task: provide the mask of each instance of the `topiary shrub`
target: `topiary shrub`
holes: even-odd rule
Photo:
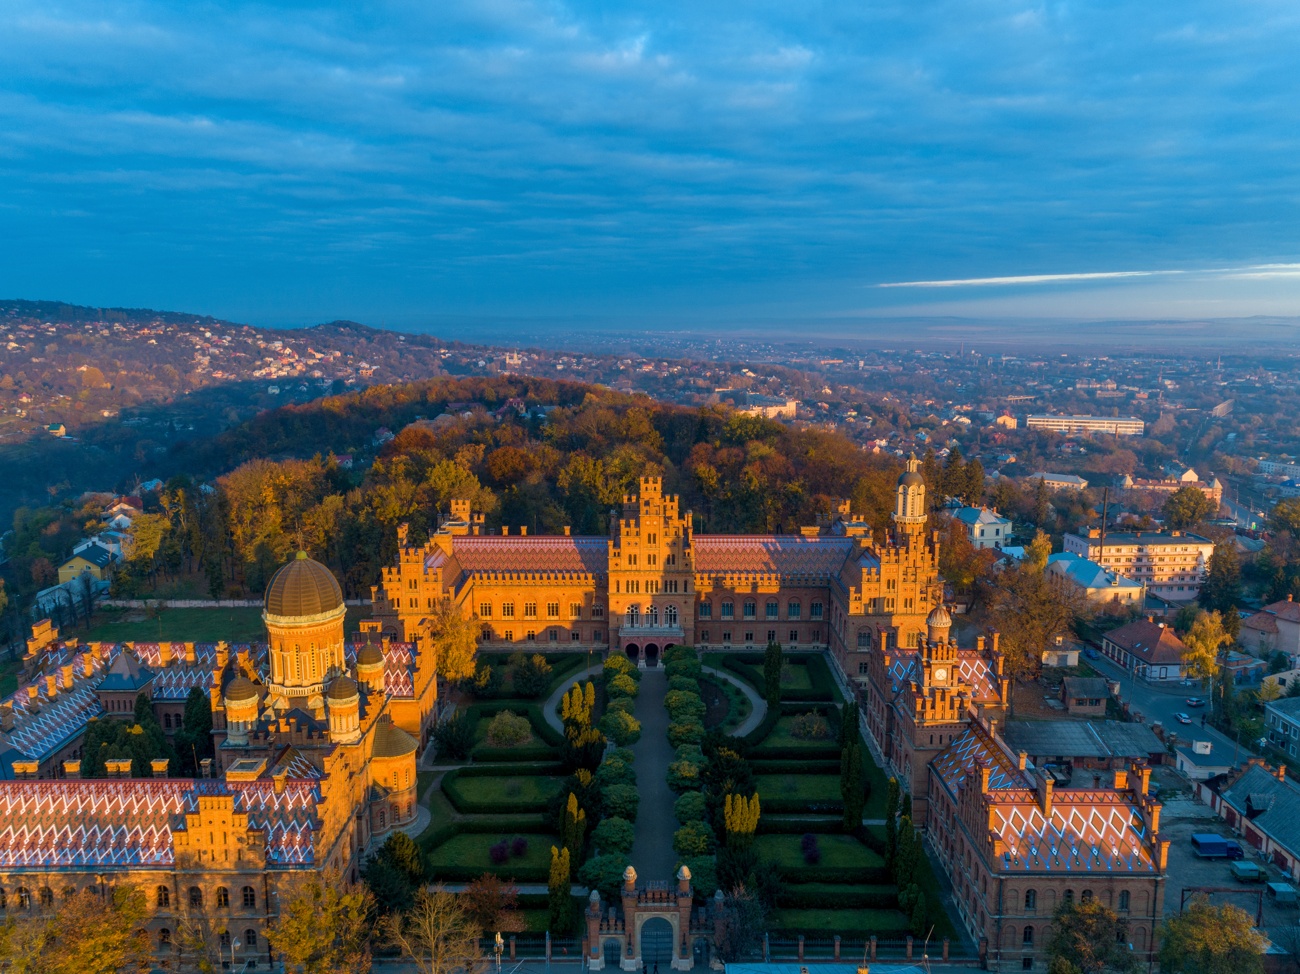
[[[578,881],[584,885],[598,890],[606,903],[617,902],[623,882],[623,874],[628,864],[627,855],[622,853],[601,854],[591,858],[578,870]]]
[[[515,655],[511,657],[513,668],[512,680],[514,690],[518,696],[526,698],[536,698],[541,696],[548,687],[553,669],[542,654],[537,654],[524,658],[521,654],[517,654],[519,658],[516,663]]]
[[[712,856],[698,856],[682,857],[678,864],[679,868],[684,865],[690,870],[692,887],[696,897],[707,899],[712,898],[718,888],[716,865]]]
[[[668,684],[668,691],[683,691],[693,693],[698,693],[698,683],[690,678],[681,676],[670,678]]]
[[[620,710],[610,709],[602,717],[599,723],[600,728],[607,738],[620,746],[635,744],[641,736],[641,723],[629,713]]]
[[[694,720],[684,722],[670,722],[667,733],[670,744],[675,748],[690,744],[698,745],[703,739],[705,731],[701,722]]]
[[[670,679],[681,677],[697,681],[703,676],[703,666],[696,658],[674,660],[666,664],[664,668],[666,676]]]
[[[702,774],[702,762],[698,763],[684,760],[679,760],[670,763],[668,769],[667,782],[672,790],[679,793],[701,789],[703,785]]]
[[[595,781],[603,789],[616,785],[636,785],[636,774],[634,769],[630,764],[611,755],[600,764],[595,774]]]
[[[707,811],[707,802],[703,794],[698,791],[688,791],[675,800],[674,807],[674,815],[680,825],[684,825],[690,822],[703,820]]]
[[[828,719],[818,712],[813,711],[797,716],[792,723],[791,735],[799,739],[820,740],[829,739],[832,735],[832,729]]]
[[[632,823],[620,817],[608,817],[601,821],[592,834],[592,841],[600,854],[629,854],[635,838],[635,830]]]
[[[636,698],[639,689],[636,681],[626,674],[618,674],[607,682],[607,693],[612,698],[624,697],[629,698]]]
[[[631,697],[616,697],[608,700],[605,709],[606,714],[617,711],[632,715],[634,714],[635,706],[635,699]]]
[[[672,690],[665,694],[664,705],[672,720],[681,721],[693,718],[702,718],[706,709],[702,699],[696,691]]]
[[[804,833],[801,839],[801,852],[806,864],[812,866],[819,865],[821,858],[821,853],[816,835],[812,833]]]
[[[639,667],[629,657],[619,654],[612,654],[605,661],[603,665],[603,675],[607,681],[620,674],[627,675],[638,681],[640,677]]]
[[[680,827],[674,834],[673,843],[674,851],[680,856],[686,857],[707,855],[712,852],[714,844],[714,836],[708,825],[702,822],[688,822]]]
[[[533,737],[530,724],[526,717],[509,711],[502,711],[495,716],[489,724],[486,738],[489,745],[497,747],[514,747],[524,745],[531,741]]]
[[[603,811],[606,816],[614,816],[623,818],[631,822],[635,822],[639,805],[639,795],[635,787],[627,784],[615,784],[601,790],[601,800]]]

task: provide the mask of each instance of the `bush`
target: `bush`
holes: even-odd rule
[[[603,676],[607,682],[618,674],[627,675],[636,680],[640,679],[639,667],[629,658],[621,654],[611,654],[603,663]]]
[[[635,744],[641,736],[641,726],[639,721],[629,713],[621,710],[610,709],[602,717],[599,722],[600,728],[609,740],[620,746]]]
[[[607,816],[614,816],[623,818],[631,822],[635,822],[639,805],[639,795],[635,787],[627,784],[614,784],[602,790],[602,804],[604,812]]]
[[[515,858],[520,858],[526,855],[529,847],[528,840],[522,836],[515,836],[511,842],[511,855]]]
[[[817,711],[802,714],[795,718],[791,731],[792,736],[802,739],[829,739],[832,735],[832,730],[830,724],[826,718]]]
[[[618,674],[607,682],[607,693],[612,698],[624,697],[629,698],[636,698],[639,689],[636,681],[626,674]]]
[[[486,737],[488,744],[497,747],[513,747],[525,744],[532,739],[531,725],[527,718],[509,711],[502,711],[491,720]]]
[[[683,865],[690,869],[692,886],[696,897],[707,899],[711,898],[718,889],[716,866],[712,856],[684,856],[679,863],[679,867]]]
[[[696,681],[686,677],[678,676],[668,680],[668,691],[680,691],[692,693],[698,693],[699,687]]]
[[[621,712],[633,716],[635,708],[635,699],[630,697],[616,697],[608,700],[605,709],[606,714],[613,712]]]
[[[474,723],[461,712],[457,711],[450,716],[438,722],[434,727],[433,734],[439,758],[454,760],[464,760],[468,758],[474,744]]]
[[[500,669],[492,666],[481,658],[476,665],[475,673],[472,678],[472,692],[476,699],[490,699],[500,695],[503,679]]]
[[[699,744],[703,739],[705,731],[701,722],[694,720],[684,722],[670,722],[667,733],[670,744],[675,748],[687,744]]]
[[[805,863],[811,866],[815,866],[819,864],[821,859],[821,853],[818,845],[817,836],[812,833],[804,833],[801,839],[801,850]]]
[[[489,852],[489,857],[492,863],[496,865],[501,865],[508,861],[510,854],[510,845],[508,840],[503,839],[490,847]]]
[[[703,821],[707,811],[707,803],[705,798],[699,791],[688,791],[677,798],[674,804],[674,815],[680,826],[695,821]]]
[[[592,834],[592,841],[601,854],[609,854],[613,853],[625,855],[631,852],[635,836],[635,829],[631,822],[619,817],[608,817],[601,821]]]
[[[692,718],[699,719],[703,717],[706,708],[700,695],[696,691],[672,690],[665,694],[664,705],[672,720],[681,721]]]
[[[518,696],[526,698],[538,698],[547,690],[553,669],[542,654],[535,654],[525,659],[520,653],[518,661],[514,663],[513,674],[513,689]],[[513,655],[510,660],[515,661]]]
[[[634,768],[629,764],[611,755],[600,764],[595,774],[596,783],[603,789],[617,785],[625,785],[636,786],[636,774]]]
[[[696,762],[684,760],[678,760],[669,764],[667,779],[670,788],[678,793],[700,789],[703,785],[702,776],[702,762]]]
[[[673,844],[674,851],[680,856],[703,856],[712,852],[715,840],[711,829],[705,823],[696,821],[684,824],[674,833]]]
[[[697,658],[675,660],[666,664],[664,668],[666,676],[670,679],[681,677],[697,681],[703,676],[703,667]]]
[[[578,881],[584,885],[598,890],[606,904],[618,901],[623,881],[623,874],[629,862],[625,854],[603,854],[590,858],[578,871]]]
[[[662,657],[665,664],[681,660],[698,660],[698,654],[694,647],[678,645],[668,648],[663,652]]]

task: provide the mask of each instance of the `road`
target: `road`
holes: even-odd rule
[[[1144,722],[1149,725],[1158,720],[1167,732],[1175,733],[1180,741],[1211,740],[1215,756],[1236,756],[1236,764],[1254,753],[1249,747],[1250,742],[1242,742],[1240,748],[1232,738],[1208,725],[1209,694],[1202,686],[1183,687],[1176,684],[1168,688],[1153,686],[1142,681],[1136,681],[1111,660],[1099,654],[1097,659],[1088,658],[1087,662],[1104,677],[1120,681],[1120,698],[1142,714]],[[1192,695],[1207,700],[1206,707],[1190,708],[1185,700]],[[1193,725],[1179,724],[1174,715],[1182,711],[1193,717]],[[1206,726],[1201,725],[1201,716],[1207,717]]]

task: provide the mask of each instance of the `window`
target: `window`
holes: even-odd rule
[[[1073,904],[1074,895],[1072,890],[1066,890],[1063,895],[1063,903],[1068,904]]]
[[[560,603],[552,602],[547,604],[547,619],[558,619],[560,614]]]
[[[194,908],[201,908],[203,901],[203,897],[202,890],[196,886],[191,886],[188,891],[188,897],[190,906]]]
[[[1119,892],[1118,901],[1118,910],[1121,912],[1127,912],[1130,908],[1130,892],[1126,890]]]
[[[558,629],[554,628],[550,628],[548,631],[548,637],[549,641],[553,642],[557,642],[559,638],[559,633]]]
[[[531,642],[536,640],[536,630],[530,629],[526,631],[525,640]]]
[[[752,631],[746,631],[744,635],[745,635],[745,642],[752,644],[754,640],[754,635]]]
[[[711,637],[709,630],[702,630],[699,634],[699,638],[701,642],[706,643],[710,642]]]
[[[767,630],[767,640],[768,644],[776,643],[776,635],[777,635],[775,630]]]
[[[1090,890],[1084,890],[1081,895],[1081,902],[1085,904],[1092,902],[1093,898],[1093,892]]]
[[[257,934],[255,930],[250,928],[245,930],[243,944],[245,948],[251,949],[255,949],[257,945]]]
[[[779,604],[774,600],[769,600],[765,606],[765,618],[769,620],[776,620],[779,616]]]
[[[811,603],[810,610],[810,619],[822,619],[824,608],[823,603],[819,601],[815,601]]]
[[[791,644],[797,644],[799,640],[799,635],[798,630],[792,628],[789,632],[789,637],[788,642]]]
[[[725,629],[722,633],[722,643],[731,643],[731,631]]]
[[[656,554],[652,553],[648,553],[647,558],[647,566],[653,567],[657,565],[657,558]]]
[[[504,602],[502,606],[502,617],[508,619],[514,618],[515,612],[515,606],[513,602]]]
[[[242,904],[245,909],[253,909],[256,905],[256,896],[254,888],[250,886],[244,886],[242,890]]]
[[[1037,895],[1035,889],[1027,889],[1024,894],[1024,908],[1027,913],[1036,911],[1036,905]]]
[[[1022,970],[1033,970],[1033,957],[1024,957],[1022,960]]]
[[[164,949],[170,946],[171,942],[171,932],[169,928],[164,927],[159,930],[158,939],[160,949]]]
[[[229,950],[231,947],[231,936],[229,931],[220,931],[219,938],[220,947],[224,950]]]
[[[167,729],[171,729],[172,725],[172,718],[170,713],[166,713],[168,714],[164,714],[164,727]]]
[[[1023,932],[1022,943],[1027,947],[1032,947],[1034,942],[1034,930],[1032,926],[1026,926]]]
[[[653,545],[657,543],[657,533],[649,533],[647,536],[647,544]]]
[[[870,630],[859,630],[857,634],[857,644],[858,648],[870,648]]]
[[[787,604],[787,618],[791,620],[798,620],[801,616],[801,602],[792,600]]]
[[[734,618],[734,603],[728,599],[721,604],[721,618],[725,620],[732,619]]]
[[[42,908],[52,908],[54,904],[54,895],[52,890],[48,887],[42,887],[39,894]]]
[[[664,612],[664,621],[666,626],[676,626],[678,623],[678,611],[676,605],[670,605],[665,607]]]
[[[535,619],[537,616],[537,604],[534,602],[526,602],[524,605],[524,619]]]
[[[578,620],[582,618],[582,604],[577,602],[569,604],[569,615],[570,619]]]
[[[17,898],[19,909],[31,910],[31,898],[30,891],[23,887],[19,887],[17,891]]]
[[[577,630],[573,630],[571,633],[571,642],[581,642],[581,633]]]
[[[479,608],[479,614],[481,619],[488,619],[492,618],[492,604],[489,602],[481,602]]]
[[[224,887],[218,887],[216,895],[218,908],[229,908],[229,890]]]
[[[747,620],[752,620],[756,618],[756,602],[752,600],[746,600],[743,605],[743,618]]]
[[[710,602],[705,601],[698,604],[698,618],[702,620],[712,619],[712,606]]]
[[[592,619],[604,619],[604,606],[601,604],[594,604],[592,608]]]
[[[860,660],[858,666],[858,671],[859,675],[869,675],[869,663],[865,660]]]
[[[159,909],[167,909],[170,904],[170,888],[164,885],[159,885],[156,889],[156,907]]]
[[[512,642],[514,639],[514,631],[511,629],[503,630],[502,637],[504,641],[508,642]]]

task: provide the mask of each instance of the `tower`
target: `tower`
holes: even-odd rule
[[[893,519],[899,530],[909,538],[918,537],[923,533],[927,517],[925,493],[926,489],[924,479],[919,470],[919,462],[913,452],[906,462],[905,472],[899,477],[896,496],[896,505]]]
[[[295,558],[275,573],[267,589],[263,614],[269,640],[270,677],[268,684],[277,709],[301,707],[318,716],[324,716],[324,687],[332,678],[345,671],[344,648],[344,619],[346,611],[340,585],[329,570],[300,550]]]

